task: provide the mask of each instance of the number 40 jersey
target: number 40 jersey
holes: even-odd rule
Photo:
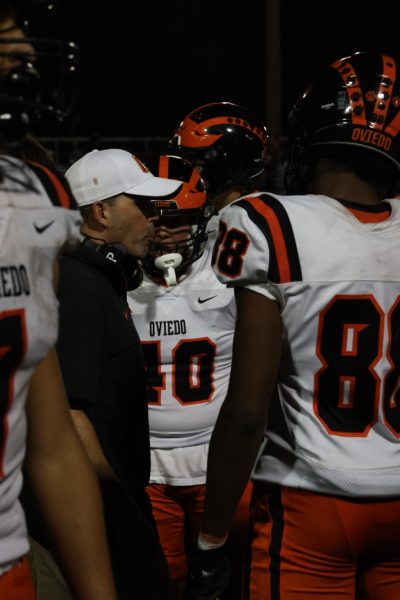
[[[214,268],[218,277],[226,284],[244,286],[280,303],[283,326],[283,354],[267,427],[267,442],[255,468],[253,479],[320,492],[351,496],[394,496],[400,493],[400,200],[389,200],[378,206],[366,206],[314,195],[283,197],[262,193],[240,199],[222,211]]]
[[[220,283],[211,267],[211,245],[208,245],[203,255],[192,264],[188,272],[180,278],[177,285],[169,288],[154,282],[146,276],[142,286],[128,294],[134,322],[143,345],[149,387],[148,389],[151,448],[183,448],[208,443],[228,387],[231,364],[232,345],[236,313],[236,307],[233,290]]]

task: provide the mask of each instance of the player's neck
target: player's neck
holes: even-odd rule
[[[212,198],[212,203],[214,207],[217,212],[232,202],[237,199],[242,195],[240,191],[236,189],[232,189],[234,190],[225,191],[217,195]]]
[[[310,192],[314,194],[319,194],[356,203],[367,205],[375,205],[381,203],[377,190],[369,183],[361,179],[354,172],[338,172],[320,173],[316,172],[310,186]]]

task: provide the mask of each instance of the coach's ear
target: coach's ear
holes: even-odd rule
[[[102,228],[107,229],[110,223],[111,216],[110,213],[110,206],[108,202],[102,201],[98,201],[90,205],[91,213],[93,219],[97,224],[102,226]]]

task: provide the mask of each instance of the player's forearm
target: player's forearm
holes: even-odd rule
[[[85,449],[90,462],[99,479],[102,480],[119,481],[117,476],[109,464],[104,454],[94,429],[91,423],[82,410],[71,410],[72,419],[80,439]]]
[[[236,298],[238,311],[233,350],[232,370],[227,398],[222,406],[211,441],[208,465],[206,503],[202,531],[217,537],[227,534],[234,511],[253,468],[262,439],[266,423],[270,398],[275,381],[280,358],[281,328],[279,311],[276,304],[257,293],[244,289],[236,290]]]
[[[222,537],[227,534],[237,505],[251,474],[263,436],[265,419],[262,415],[256,419],[250,419],[238,414],[229,413],[227,407],[223,406],[212,436],[208,461],[205,508],[201,530],[205,533],[217,537]]]
[[[101,499],[96,477],[71,424],[72,435],[66,431],[60,438],[57,451],[51,455],[29,457],[27,463],[28,472],[47,524],[64,574],[69,584],[74,597],[78,600],[115,600],[116,596],[114,588],[104,525]]]

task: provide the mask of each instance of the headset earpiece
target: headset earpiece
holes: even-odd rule
[[[97,254],[103,256],[111,264],[115,265],[116,269],[122,270],[126,280],[128,290],[136,289],[143,282],[143,272],[136,259],[130,256],[127,252],[126,248],[121,244],[109,244],[105,243],[99,244],[95,244],[88,235],[84,235],[83,244],[90,247]]]

